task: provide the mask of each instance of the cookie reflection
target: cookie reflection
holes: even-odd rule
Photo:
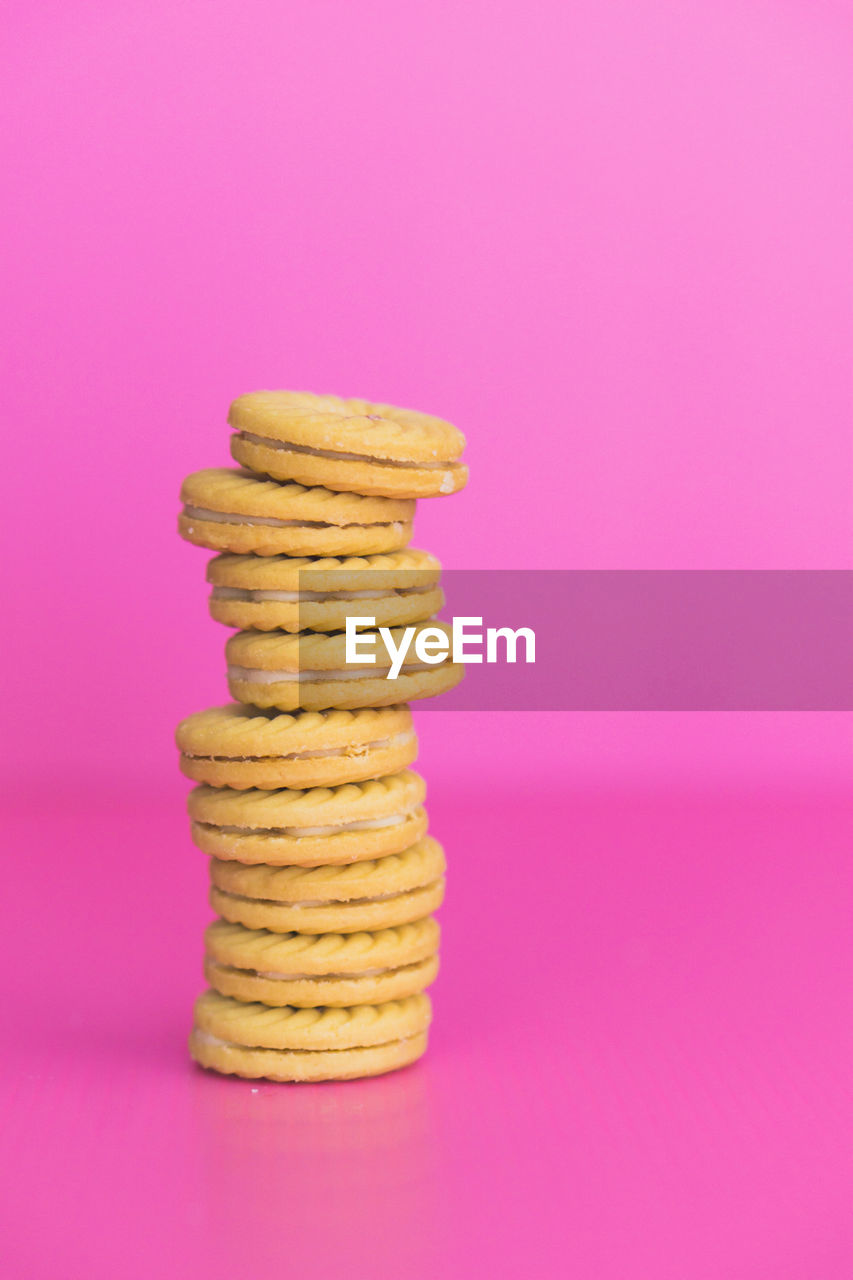
[[[350,1249],[355,1267],[360,1258],[379,1274],[390,1273],[417,1241],[421,1257],[426,1246],[422,1238],[434,1193],[437,1157],[430,1120],[428,1068],[419,1064],[385,1076],[337,1084],[284,1085],[219,1078],[196,1067],[192,1091],[204,1221],[218,1255],[244,1275],[249,1264],[278,1258],[321,1275],[324,1256],[339,1261]]]

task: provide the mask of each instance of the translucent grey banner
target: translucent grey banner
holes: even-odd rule
[[[462,683],[435,699],[424,698],[418,706],[444,709],[564,710],[853,710],[853,573],[846,571],[732,571],[588,570],[450,571],[440,576],[445,602],[438,615],[447,624],[467,618],[467,640],[465,654],[487,656],[489,631],[525,629],[535,637],[534,661],[529,661],[529,636],[518,636],[515,662],[507,661],[505,635],[492,639],[497,662],[467,662]],[[347,574],[311,571],[300,574],[300,589],[349,592]],[[369,618],[375,597],[363,587],[350,611]],[[410,643],[403,671],[417,669],[414,645]],[[398,572],[393,578],[393,590],[408,596]]]

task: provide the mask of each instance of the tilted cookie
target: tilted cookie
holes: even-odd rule
[[[328,632],[345,629],[347,616],[373,615],[377,626],[401,626],[431,618],[445,603],[439,583],[441,568],[437,559],[425,551],[409,549],[402,551],[364,557],[271,557],[219,555],[207,563],[207,580],[213,585],[209,603],[211,616],[225,625],[243,629]]]
[[[210,864],[210,904],[217,913],[226,920],[254,929],[263,929],[281,933],[347,933],[385,929],[419,920],[437,910],[443,900],[445,860],[441,845],[429,835],[399,854],[343,865],[313,867],[249,865],[212,858]]]
[[[371,859],[407,849],[426,833],[427,819],[423,804],[425,789],[424,779],[409,770],[391,776],[332,788],[317,787],[306,790],[235,790],[197,786],[188,797],[192,837],[198,848],[220,859],[274,865],[323,866]]]
[[[224,996],[208,990],[195,1003],[194,1028],[189,1041],[190,1055],[203,1067],[248,1078],[281,1081],[337,1080],[377,1075],[408,1065],[424,1054],[431,1015],[430,999],[424,993],[381,1004],[338,1008],[269,1007],[259,1003],[247,1004]]]
[[[375,1004],[416,994],[434,982],[438,969],[439,925],[429,917],[400,926],[372,932],[304,934],[255,930],[223,920],[215,921],[205,932],[205,977],[211,987],[224,995],[249,1002],[258,1001],[271,1006],[319,1007]]]
[[[409,708],[405,705],[349,711],[298,712],[290,714],[266,711],[241,703],[232,703],[193,714],[179,724],[176,735],[182,773],[195,781],[219,787],[268,789],[331,786],[389,775],[406,768],[417,756],[417,740]]]
[[[468,468],[459,461],[466,439],[451,423],[427,414],[363,400],[285,391],[260,391],[241,396],[231,404],[228,420],[237,433],[230,444],[235,460],[263,474],[308,485],[322,485],[329,489],[390,497],[417,498],[455,493],[467,484]]]
[[[280,484],[239,469],[219,468],[197,471],[186,478],[180,491],[184,508],[178,519],[178,531],[187,541],[217,551],[262,555],[332,556],[363,555],[396,550],[405,547],[410,539],[414,502],[336,493],[321,487],[308,488],[294,483]]]
[[[261,707],[275,707],[288,711],[301,707],[305,709],[380,707],[403,701],[409,702],[441,694],[459,683],[465,671],[461,663],[454,664],[446,657],[436,664],[423,663],[416,655],[417,636],[428,629],[450,635],[447,625],[434,621],[415,624],[406,658],[396,678],[387,678],[392,665],[387,648],[377,632],[359,630],[357,642],[376,657],[375,664],[348,665],[346,661],[346,638],[343,632],[330,634],[242,631],[228,640],[226,650],[228,684],[231,695],[239,701]],[[391,637],[394,647],[402,644],[405,628],[392,628]]]

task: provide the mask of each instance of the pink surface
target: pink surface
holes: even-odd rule
[[[433,1048],[422,1066],[379,1083],[293,1090],[218,1081],[189,1070],[182,1045],[198,978],[205,867],[186,836],[170,733],[179,716],[223,698],[223,631],[206,618],[203,555],[174,537],[178,483],[187,470],[227,462],[226,404],[247,388],[290,386],[374,396],[450,416],[469,434],[472,486],[459,498],[420,505],[415,538],[455,567],[850,567],[853,142],[851,8],[829,0],[649,0],[422,4],[200,0],[12,4],[8,9],[0,157],[11,188],[2,228],[8,261],[0,304],[7,466],[4,502],[5,831],[15,832],[5,876],[12,1012],[4,1020],[2,1223],[20,1277],[236,1274],[254,1264],[318,1274],[522,1273],[691,1280],[850,1276],[846,1004],[852,965],[847,924],[850,722],[844,715],[421,715],[434,830],[448,843],[452,874]]]
[[[522,789],[503,795],[432,788],[432,828],[447,844],[451,870],[432,1046],[422,1064],[378,1081],[292,1088],[218,1079],[186,1066],[187,1007],[199,987],[205,873],[171,802],[114,799],[96,812],[63,796],[62,812],[17,821],[3,886],[12,911],[3,928],[18,969],[5,998],[3,1072],[8,1101],[0,1120],[7,1151],[2,1215],[7,1275],[54,1278],[277,1274],[429,1277],[471,1274],[717,1280],[721,1277],[848,1279],[853,1252],[850,1216],[850,799],[832,791],[780,789],[677,794],[620,788],[555,796]]]

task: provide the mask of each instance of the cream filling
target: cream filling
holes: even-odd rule
[[[415,1034],[419,1035],[424,1033],[419,1032],[375,1045],[356,1045],[341,1049],[301,1049],[271,1048],[267,1046],[255,1046],[242,1044],[225,1040],[218,1037],[209,1032],[194,1027],[193,1034],[198,1042],[214,1047],[224,1047],[241,1051],[287,1054],[297,1053],[302,1055],[345,1053],[357,1049],[363,1049],[384,1048],[393,1045],[406,1043],[414,1038]]]
[[[303,981],[308,980],[322,982],[329,981],[348,980],[378,976],[394,971],[392,967],[360,970],[359,972],[311,974],[304,973],[288,974],[269,971],[240,971],[259,978],[276,981]]]
[[[316,602],[328,602],[340,600],[373,599],[381,599],[421,594],[435,589],[431,585],[406,588],[389,588],[385,590],[345,590],[324,592],[312,591],[294,591],[263,589],[248,589],[223,586],[214,586],[211,595],[212,599],[233,600],[252,602],[263,602],[267,601],[295,603]]]
[[[183,755],[189,758],[224,763],[293,761],[324,758],[344,758],[381,749],[385,749],[403,745],[411,741],[414,736],[413,731],[405,731],[387,738],[343,747],[310,750],[277,756],[201,756],[185,751]]]
[[[402,522],[373,522],[369,524],[357,523],[336,525],[328,522],[291,520],[259,516],[251,516],[217,511],[186,505],[182,513],[190,519],[220,523],[255,526],[310,528],[315,529],[392,527],[396,530],[402,529]]]
[[[357,907],[392,901],[434,888],[439,882],[435,881],[425,885],[417,885],[405,890],[391,892],[370,897],[356,898],[344,900],[326,899],[303,900],[294,902],[266,899],[251,898],[245,895],[235,894],[214,885],[217,891],[233,901],[254,905],[285,907],[290,910],[297,910],[315,908],[336,908]]]
[[[363,679],[385,679],[390,669],[381,667],[293,671],[263,670],[228,664],[227,678],[265,685],[293,681],[312,682],[337,681]],[[399,674],[404,675],[427,672],[435,669],[438,664],[409,664],[401,667]]]
[[[206,823],[200,824],[224,834],[247,835],[266,833],[282,836],[298,837],[307,836],[329,836],[348,831],[365,831],[382,829],[403,824],[413,816],[414,810],[407,813],[369,820],[364,820],[338,824],[308,827],[289,827],[273,828],[247,827]]]
[[[259,436],[255,434],[243,431],[239,433],[240,437],[251,443],[273,449],[334,460],[350,461],[380,465],[384,467],[430,470],[442,470],[458,466],[455,462],[404,460],[395,460],[369,455],[363,455],[341,451],[325,450]]]
[[[184,509],[184,513],[188,518],[217,523],[226,523],[280,527],[327,527],[321,522],[307,522],[295,520],[285,520],[273,517],[251,516],[216,511],[187,505]]]
[[[239,1048],[246,1048],[249,1046],[241,1046],[235,1043],[224,1040],[206,1031],[195,1028],[193,1033],[198,1042],[212,1046],[220,1047]]]

